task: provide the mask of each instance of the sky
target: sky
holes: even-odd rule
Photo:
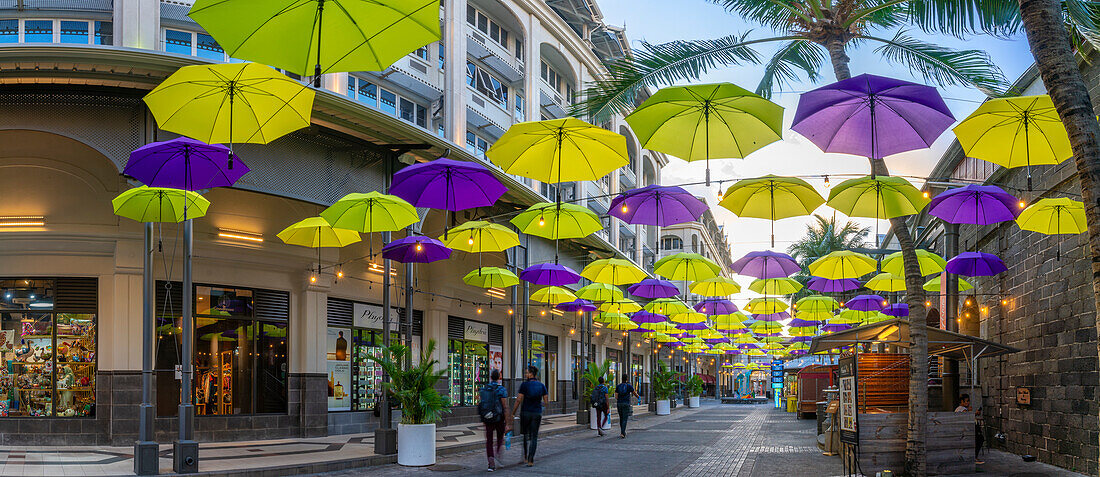
[[[706,197],[717,220],[727,233],[735,260],[750,251],[771,248],[769,221],[749,218],[741,219],[717,205],[718,185],[716,181],[725,179],[722,189],[728,188],[735,179],[765,175],[869,174],[869,164],[866,158],[848,155],[823,153],[814,145],[789,129],[799,93],[834,81],[831,67],[826,64],[818,85],[807,81],[787,87],[785,91],[773,96],[773,100],[785,108],[783,140],[765,147],[746,158],[711,161],[712,184],[709,189],[702,185],[685,187],[697,195]],[[661,43],[675,40],[708,39],[752,30],[752,37],[768,37],[772,33],[765,27],[749,23],[704,0],[598,0],[606,24],[624,26],[633,48],[640,48],[640,42]],[[910,35],[953,48],[972,48],[986,51],[1012,82],[1034,62],[1023,36],[1006,40],[983,36],[964,39],[928,35],[913,28]],[[955,136],[948,130],[929,149],[889,156],[886,161],[893,175],[926,177]],[[850,52],[852,74],[869,73],[924,83],[921,78],[913,76],[905,65],[891,65],[873,53],[874,46],[866,45]],[[752,91],[760,80],[762,66],[750,65],[715,70],[702,77],[699,82],[731,82]],[[701,162],[688,163],[671,157],[670,162],[661,172],[663,185],[674,185],[703,181],[706,166]],[[984,95],[976,90],[960,87],[940,88],[941,94],[957,119],[962,120],[978,106]],[[802,236],[810,217],[782,219],[775,224],[776,243],[773,249],[785,251],[791,242]],[[826,199],[828,192],[822,179],[808,179]],[[767,59],[774,51],[774,47],[763,46],[758,51]],[[835,212],[823,205],[816,213],[829,217]],[[875,230],[875,220],[853,219],[858,222]],[[889,224],[883,220],[878,231],[886,233]],[[879,32],[876,36],[891,37],[895,31]],[[923,180],[910,179],[919,189]],[[846,217],[836,212],[838,220],[842,223]],[[834,186],[843,179],[829,179]]]

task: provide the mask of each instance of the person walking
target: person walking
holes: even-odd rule
[[[497,467],[497,463],[503,452],[504,435],[512,426],[512,419],[507,403],[507,391],[500,382],[501,378],[499,370],[493,369],[490,374],[490,382],[485,384],[480,390],[480,400],[478,406],[479,415],[485,426],[486,451],[488,462],[488,472],[493,472]],[[493,438],[496,433],[496,442],[494,447]]]
[[[984,462],[979,459],[981,449],[984,443],[984,438],[981,425],[981,420],[980,409],[975,409],[973,412],[975,416],[975,464],[984,464]],[[960,404],[955,410],[956,413],[963,413],[972,412],[971,401],[970,395],[965,393],[960,396]]]
[[[633,408],[631,398],[641,398],[630,383],[628,378],[624,377],[621,383],[616,387],[617,401],[617,409],[619,416],[621,433],[619,438],[625,438],[628,418],[632,415]]]
[[[609,390],[606,384],[604,377],[598,377],[598,384],[593,390],[590,397],[597,414],[596,424],[598,437],[604,435],[603,429],[606,424],[609,417],[609,407],[608,398]]]
[[[524,463],[529,467],[533,466],[535,453],[537,448],[538,433],[544,407],[548,402],[548,392],[546,386],[537,379],[538,369],[534,366],[527,366],[525,374],[526,381],[520,386],[513,409],[513,415],[519,410],[520,420],[520,430],[523,436]]]

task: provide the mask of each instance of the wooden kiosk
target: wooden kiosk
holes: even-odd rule
[[[833,419],[839,426],[842,456],[846,473],[872,475],[888,469],[896,475],[901,473],[904,465],[908,417],[910,325],[906,319],[896,318],[890,320],[816,337],[812,341],[810,353],[835,352],[840,348],[845,348],[838,365],[839,402]],[[973,413],[928,412],[926,429],[927,469],[929,474],[973,473],[975,469],[975,417]],[[975,372],[977,359],[1015,352],[1019,350],[986,340],[936,328],[928,328],[928,357],[944,356],[964,362],[971,368],[971,388],[976,387]]]

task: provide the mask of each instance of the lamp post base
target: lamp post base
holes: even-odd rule
[[[180,474],[187,473],[194,473],[198,472],[198,443],[195,441],[178,441],[173,443],[173,471]]]
[[[379,455],[392,455],[397,453],[397,429],[389,428],[379,428],[375,430],[375,437],[374,441],[375,445],[374,452]]]
[[[150,441],[137,441],[134,447],[134,473],[138,475],[155,475],[159,474],[159,443]]]

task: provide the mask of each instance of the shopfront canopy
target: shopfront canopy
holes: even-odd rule
[[[906,348],[910,347],[909,323],[906,319],[894,318],[891,319],[838,332],[814,337],[809,352],[811,354],[831,351],[841,347],[859,344],[887,344]],[[971,359],[996,356],[1021,351],[1015,348],[979,338],[950,331],[927,327],[929,356],[942,356],[958,360],[967,361]]]

